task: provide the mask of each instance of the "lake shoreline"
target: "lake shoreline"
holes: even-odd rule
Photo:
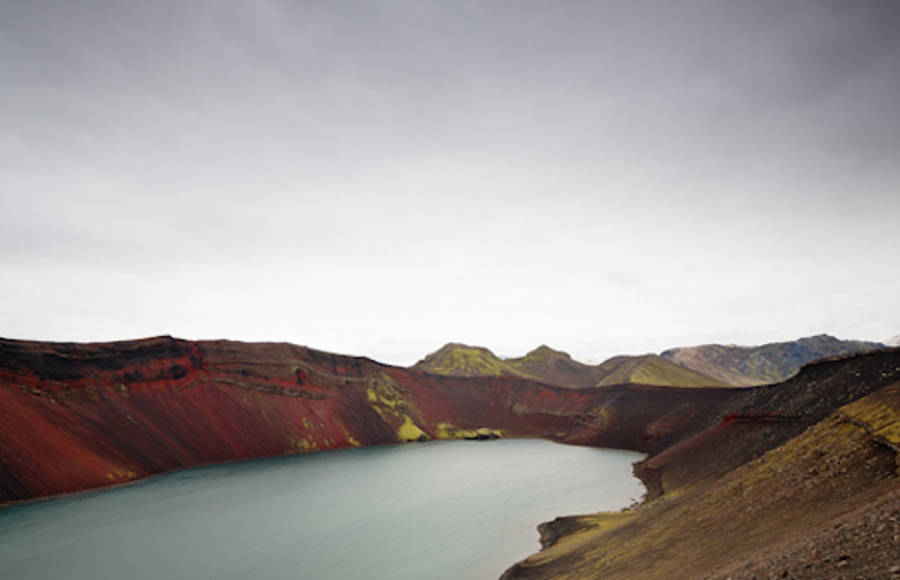
[[[299,567],[315,578],[358,578],[360,573],[348,559],[367,563],[371,578],[497,578],[511,561],[524,557],[540,544],[535,527],[548,516],[624,506],[644,489],[631,474],[631,464],[641,456],[630,452],[561,445],[535,438],[488,441],[446,441],[428,445],[396,445],[262,459],[190,469],[142,481],[140,485],[125,486],[0,509],[0,562],[21,578],[54,578],[52,559],[37,555],[54,552],[71,567],[68,578],[106,578],[117,561],[141,563],[151,556],[134,545],[156,545],[170,562],[170,573],[182,578],[220,576],[216,571],[197,572],[207,565],[190,554],[213,554],[222,550],[234,552],[230,567],[243,570],[261,558],[274,569],[270,577],[294,577],[279,570]],[[92,553],[99,547],[117,555],[110,564]],[[96,562],[97,569],[88,574],[76,561]],[[183,529],[198,541],[174,541]],[[28,539],[39,533],[41,542]],[[494,539],[484,543],[484,533]]]

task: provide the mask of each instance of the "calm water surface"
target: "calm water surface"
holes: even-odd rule
[[[644,492],[629,467],[641,454],[560,445],[540,440],[500,440],[447,442],[350,450],[261,460],[189,470],[114,489],[0,509],[0,578],[22,580],[265,579],[416,579],[496,579],[508,566],[539,549],[536,525],[557,516],[621,508]]]

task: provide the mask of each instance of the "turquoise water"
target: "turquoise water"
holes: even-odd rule
[[[642,485],[630,475],[630,464],[642,457],[637,453],[566,446],[537,439],[445,442],[359,449],[268,459],[193,469],[118,488],[0,509],[0,578],[22,580],[265,579],[398,579],[495,579],[510,565],[539,549],[536,525],[557,516],[621,508],[643,493]]]

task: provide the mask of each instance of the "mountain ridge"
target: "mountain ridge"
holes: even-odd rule
[[[827,334],[821,334],[788,341],[776,342],[755,346],[747,346],[712,344],[671,348],[661,352],[660,356],[683,366],[736,386],[750,386],[774,383],[788,378],[793,375],[805,364],[819,359],[886,348],[887,344],[855,340],[842,340]]]
[[[563,387],[580,389],[630,383],[663,386],[700,387],[719,387],[728,385],[724,382],[666,360],[654,354],[614,357],[597,365],[588,365],[575,360],[567,353],[542,345],[519,357],[501,358],[485,347],[450,342],[425,357],[409,368],[433,374],[470,377],[506,375],[517,376]]]

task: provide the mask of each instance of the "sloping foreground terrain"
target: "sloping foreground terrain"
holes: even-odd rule
[[[733,385],[745,386],[775,383],[786,379],[793,375],[805,364],[820,359],[881,349],[888,346],[880,343],[851,340],[841,340],[829,335],[823,334],[785,342],[771,343],[758,346],[743,346],[712,344],[689,347],[673,348],[662,352],[660,356],[670,361]]]
[[[729,386],[727,382],[708,376],[653,354],[636,356],[620,356],[612,358],[598,365],[589,365],[573,360],[569,354],[543,345],[531,351],[521,358],[500,358],[487,348],[456,343],[448,343],[414,365],[413,369],[435,374],[466,377],[507,375],[525,378],[563,387],[584,388],[630,383],[664,386],[699,387]]]
[[[638,464],[637,471],[650,487],[650,499],[636,509],[613,513],[559,518],[540,527],[544,550],[507,570],[504,579],[545,578],[900,578],[900,359],[896,350],[810,365],[790,382],[753,391],[782,391],[783,396],[764,396],[709,430],[682,441]],[[823,387],[840,393],[849,401],[831,410],[803,395]]]

